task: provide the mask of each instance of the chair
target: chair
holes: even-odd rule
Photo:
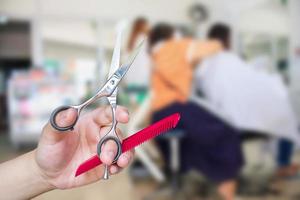
[[[170,154],[170,166],[171,174],[170,187],[159,189],[151,194],[144,199],[146,200],[150,200],[155,199],[158,197],[165,196],[169,196],[174,197],[171,199],[183,199],[178,196],[179,187],[180,185],[179,181],[180,163],[180,142],[181,140],[184,136],[184,131],[179,129],[177,130],[175,129],[159,137],[159,139],[167,140],[169,144]]]

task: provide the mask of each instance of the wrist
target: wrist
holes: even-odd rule
[[[47,176],[43,172],[39,166],[36,160],[36,150],[33,150],[33,151],[29,153],[30,165],[30,169],[33,174],[33,177],[35,177],[36,184],[37,184],[41,193],[47,192],[52,190],[56,187],[49,183]]]
[[[1,164],[0,167],[0,175],[1,179],[0,184],[0,199],[30,199],[41,194],[54,189],[47,181],[40,171],[40,170],[35,159],[35,150],[14,159]]]

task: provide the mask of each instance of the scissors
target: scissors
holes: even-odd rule
[[[118,90],[118,86],[124,76],[129,69],[139,52],[142,46],[143,42],[141,42],[138,46],[132,53],[127,61],[119,68],[120,62],[121,41],[122,31],[120,28],[117,35],[116,43],[113,52],[112,60],[109,73],[108,79],[104,86],[100,88],[98,92],[92,97],[79,105],[69,106],[61,106],[55,109],[52,113],[50,117],[50,123],[52,127],[61,132],[68,131],[73,129],[77,122],[81,112],[85,107],[94,102],[100,98],[105,97],[107,98],[111,107],[112,113],[112,122],[110,130],[105,134],[99,142],[97,146],[97,155],[100,157],[102,147],[107,141],[111,140],[115,142],[117,146],[117,154],[114,159],[112,163],[116,163],[122,152],[122,148],[121,141],[116,132],[117,121],[116,120],[117,94]],[[56,121],[56,116],[61,112],[71,108],[77,110],[77,115],[73,123],[63,127],[59,126]],[[103,177],[105,180],[109,178],[108,166],[105,164],[105,169]]]

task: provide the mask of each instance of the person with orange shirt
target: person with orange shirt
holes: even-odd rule
[[[176,36],[174,29],[171,25],[162,23],[155,26],[150,33],[149,38],[149,50],[151,54],[153,64],[152,68],[151,87],[153,93],[152,104],[152,120],[156,121],[172,113],[177,112],[181,113],[181,120],[178,127],[186,132],[181,144],[181,166],[183,172],[193,169],[197,169],[210,180],[218,184],[218,190],[221,196],[226,200],[230,200],[234,199],[236,184],[235,180],[243,163],[241,149],[237,131],[232,127],[203,108],[196,104],[189,101],[190,92],[193,78],[194,66],[203,59],[221,51],[222,47],[221,43],[215,40],[201,41],[194,40],[190,38],[184,38]],[[157,140],[159,146],[168,163],[168,150],[166,141]]]

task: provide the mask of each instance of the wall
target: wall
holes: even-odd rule
[[[116,20],[125,17],[133,18],[137,15],[145,15],[154,20],[165,20],[178,22],[186,19],[186,7],[195,1],[191,0],[170,0],[166,1],[156,0],[109,0],[111,1],[100,0],[40,0],[40,6],[39,11],[47,17],[55,16],[62,17],[72,17],[80,19],[85,19],[97,17],[108,20]],[[36,0],[1,0],[0,5],[0,12],[12,13],[17,15],[30,17],[35,12]]]
[[[291,68],[290,72],[291,82],[291,94],[293,103],[295,108],[297,112],[298,118],[300,121],[300,51],[300,26],[299,28],[300,20],[300,1],[298,0],[290,0],[290,2],[289,6],[291,18],[290,25],[291,26],[293,31],[290,32],[290,36],[291,42],[290,48]],[[296,49],[298,49],[298,54],[296,53]]]

